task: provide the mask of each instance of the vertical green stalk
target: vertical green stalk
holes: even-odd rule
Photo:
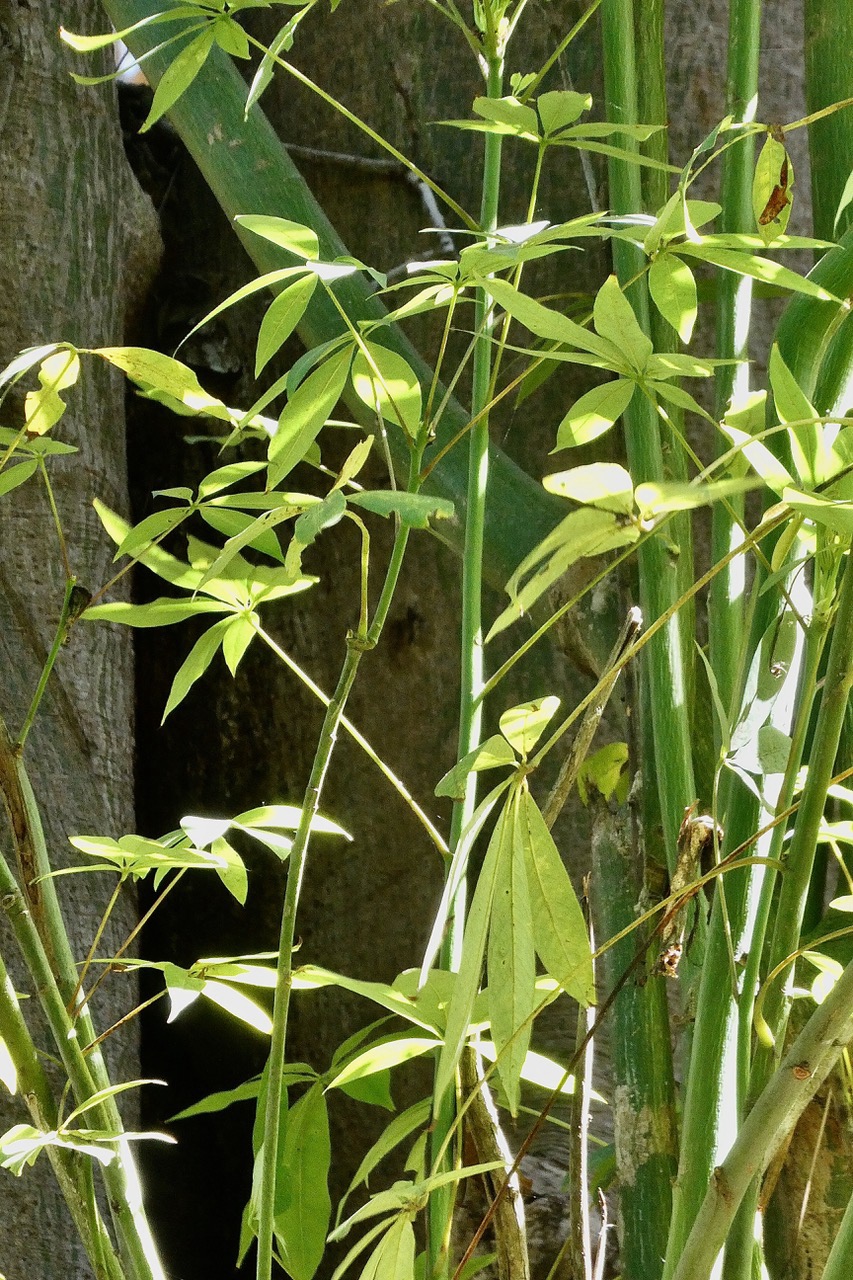
[[[484,531],[489,468],[489,415],[482,411],[488,403],[492,363],[491,323],[492,303],[487,293],[480,289],[475,302],[475,332],[478,336],[474,347],[471,417],[476,420],[469,437],[466,527],[463,557],[459,736],[457,758],[462,758],[480,743],[483,704],[480,696],[485,682],[484,671],[482,605]],[[439,1189],[431,1196],[428,1215],[429,1237],[427,1276],[441,1275],[445,1270],[454,1192],[450,1186]],[[500,192],[502,137],[498,134],[485,133],[480,229],[488,237],[497,227]],[[464,930],[467,887],[463,881],[452,905],[449,925],[439,962],[442,968],[458,971]],[[441,1101],[435,1119],[432,1138],[432,1153],[446,1151],[443,1161],[432,1170],[435,1174],[448,1167],[451,1158],[447,1139],[455,1122],[455,1099],[447,1091]],[[493,29],[485,35],[486,96],[500,98],[503,82],[503,49],[499,33]],[[450,847],[453,852],[476,807],[476,773],[470,774],[464,800],[454,805],[451,826]],[[485,12],[492,0],[486,0]]]
[[[81,1007],[73,1022],[67,1011],[77,984],[76,967],[62,915],[38,807],[19,749],[12,741],[5,724],[0,717],[0,786],[16,849],[24,892],[0,858],[0,894],[6,897],[6,909],[60,1055],[80,1104],[111,1083],[99,1048],[92,1048],[84,1058],[82,1048],[97,1041],[88,1008]],[[163,1280],[164,1274],[144,1211],[137,1170],[115,1099],[110,1097],[90,1113],[93,1123],[118,1134],[116,1158],[102,1171],[109,1195],[110,1208],[130,1275],[139,1280]]]
[[[44,1132],[55,1130],[58,1122],[56,1105],[46,1076],[20,1009],[20,1003],[0,957],[0,1036],[15,1067],[18,1093],[27,1105],[35,1127]],[[85,1164],[67,1150],[51,1145],[46,1153],[93,1268],[97,1280],[124,1280],[124,1272],[100,1215]]]
[[[678,834],[685,809],[695,798],[691,752],[687,677],[684,669],[680,622],[677,614],[646,648],[653,724],[642,726],[642,749],[655,763],[669,870],[674,870]],[[608,0],[601,8],[604,61],[604,80],[608,119],[635,124],[638,119],[638,87],[634,37],[634,0]],[[634,482],[663,480],[665,474],[659,420],[647,398],[635,395],[624,417],[628,463]],[[679,597],[677,562],[661,538],[651,538],[640,547],[639,558],[641,608],[647,623],[670,609]],[[608,163],[610,206],[616,215],[635,212],[643,208],[639,165],[611,158]],[[615,240],[613,254],[617,276],[623,285],[645,265],[642,254],[632,245]],[[638,320],[646,332],[650,332],[648,291],[645,280],[637,280],[627,292]]]
[[[768,972],[780,964],[797,949],[815,852],[847,705],[853,685],[853,648],[850,638],[853,633],[853,552],[848,548],[834,623],[827,668],[806,780],[785,865],[768,960]],[[788,981],[776,978],[767,993],[764,1015],[775,1041],[773,1047],[763,1043],[756,1051],[750,1090],[753,1099],[757,1098],[769,1079],[783,1045],[789,1006]]]
[[[270,1280],[272,1270],[276,1179],[278,1167],[280,1123],[290,997],[292,988],[292,956],[296,932],[296,920],[312,825],[318,813],[326,775],[349,695],[355,680],[362,655],[377,645],[393,597],[406,549],[409,529],[402,525],[398,530],[379,602],[369,628],[348,634],[346,654],[336,689],[328,703],[303,801],[299,824],[288,860],[288,871],[282,912],[270,1051],[267,1068],[264,1137],[261,1154],[261,1182],[258,1211],[256,1274],[259,1280]],[[410,466],[409,489],[416,490],[422,451],[414,450]]]
[[[853,1272],[853,1197],[851,1197],[844,1214],[840,1227],[833,1244],[822,1275],[821,1280],[847,1280]]]
[[[743,641],[744,561],[738,557],[716,576],[711,587],[709,601],[709,642],[711,662],[724,708],[731,708],[737,684],[738,663]],[[726,111],[737,121],[754,121],[757,107],[760,40],[761,0],[732,0],[729,11],[728,60]],[[748,361],[752,294],[752,280],[724,271],[717,271],[717,357]],[[754,156],[754,137],[747,137],[727,149],[722,156],[720,230],[725,233],[748,232],[753,226],[751,193]],[[716,373],[716,415],[721,419],[732,399],[740,403],[749,392],[749,369],[746,363],[736,366],[722,366]],[[717,564],[743,538],[740,526],[723,504],[716,504],[713,513],[712,538],[712,561]],[[737,514],[743,514],[742,498],[732,501]]]
[[[674,1112],[674,1093],[664,978],[637,973],[629,979],[617,995],[611,1013],[614,1127],[619,1185],[620,1260],[625,1280],[653,1280],[660,1275],[671,1213],[671,1187],[676,1165],[676,1128]],[[637,835],[624,808],[616,813],[602,802],[593,825],[593,898],[597,931],[604,937],[613,937],[635,919],[641,887],[638,883],[636,848]],[[611,991],[634,962],[638,935],[632,932],[606,951],[599,962],[604,991]]]
[[[804,0],[804,25],[805,81],[807,109],[812,113],[833,103],[853,96],[853,66],[849,52],[853,44],[853,7],[845,0]],[[814,234],[824,239],[836,239],[853,225],[853,205],[848,205],[839,220],[837,234],[834,225],[839,200],[853,163],[853,122],[850,108],[830,115],[810,126],[809,132]]]

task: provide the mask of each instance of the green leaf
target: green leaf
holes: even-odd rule
[[[630,303],[620,287],[615,275],[611,275],[595,296],[593,311],[593,321],[597,333],[616,347],[638,373],[643,373],[653,349],[652,343],[640,326]]]
[[[293,976],[293,990],[311,990],[329,986],[336,986],[359,995],[400,1016],[429,1032],[437,1030],[428,1019],[421,1016],[416,1000],[407,997],[387,984],[358,980],[312,965],[304,965],[295,970]]]
[[[114,562],[126,555],[135,557],[153,542],[178,527],[191,513],[191,508],[186,506],[175,508],[166,508],[151,514],[137,525],[130,529],[118,546],[113,558]]]
[[[431,1099],[427,1098],[414,1104],[393,1118],[362,1160],[338,1206],[337,1221],[340,1222],[344,1206],[351,1193],[360,1185],[366,1182],[373,1171],[386,1156],[415,1131],[428,1123],[431,1111]]]
[[[569,514],[522,562],[508,581],[506,589],[512,601],[494,622],[487,636],[487,642],[523,615],[566,570],[580,559],[601,554],[636,541],[639,536],[639,525],[622,521],[613,513],[590,507],[584,507]]]
[[[186,696],[194,683],[200,678],[212,661],[224,639],[225,634],[230,624],[230,619],[223,619],[215,624],[196,641],[174,678],[161,722],[165,720]]]
[[[476,282],[484,288],[505,311],[538,337],[568,344],[597,356],[609,365],[621,365],[623,358],[621,350],[591,331],[577,324],[559,312],[545,306],[515,288],[504,280],[478,277]]]
[[[191,409],[201,411],[211,404],[218,405],[222,403],[207,394],[201,386],[195,373],[179,361],[162,353],[136,347],[98,348],[93,352],[124,372],[130,379],[145,390],[151,389],[167,394]]]
[[[305,312],[317,285],[317,277],[311,273],[298,279],[275,298],[265,313],[258,334],[255,370],[256,378],[293,332]]]
[[[192,83],[204,65],[214,44],[215,35],[213,26],[206,24],[201,33],[184,46],[171,61],[158,83],[147,118],[140,129],[140,133],[145,132],[170,109]]]
[[[248,890],[248,877],[245,865],[242,859],[227,841],[220,836],[214,840],[211,846],[211,854],[224,865],[217,868],[217,875],[225,888],[241,906],[245,906]]]
[[[559,424],[556,445],[552,452],[589,443],[608,431],[627,408],[635,392],[636,384],[631,380],[619,378],[594,388],[579,398]]]
[[[328,1083],[327,1088],[339,1088],[351,1082],[394,1067],[433,1050],[441,1045],[441,1041],[434,1038],[392,1036],[372,1045],[352,1059]]]
[[[6,467],[0,474],[0,496],[11,491],[30,478],[38,468],[38,460],[30,459]]]
[[[753,439],[750,434],[732,425],[727,421],[722,421],[720,430],[741,453],[768,487],[780,494],[789,486],[795,485],[793,478],[783,465],[763,442]]]
[[[114,602],[88,607],[82,616],[87,620],[112,622],[138,627],[155,627],[171,625],[202,613],[222,613],[228,611],[228,606],[218,601],[207,599],[186,600],[174,598],[159,598],[153,601],[139,605],[122,602]]]
[[[470,773],[516,764],[515,753],[506,738],[500,735],[492,735],[489,739],[459,760],[455,766],[445,774],[435,789],[435,796],[440,797],[448,797],[461,802],[464,798],[467,780]]]
[[[277,430],[270,443],[269,454],[268,488],[275,488],[304,456],[326,422],[342,393],[347,380],[352,353],[350,346],[331,355],[318,369],[313,371],[290,397],[279,419]]]
[[[371,410],[378,411],[382,418],[404,429],[413,440],[417,437],[421,425],[422,397],[420,385],[416,375],[407,361],[397,353],[368,340],[365,344],[369,360],[362,350],[356,352],[352,368],[353,387],[357,395]]]
[[[475,1001],[480,985],[490,919],[501,866],[511,854],[513,835],[512,817],[509,811],[514,793],[512,793],[497,819],[477,881],[466,922],[458,974],[447,1015],[447,1026],[445,1040],[436,1071],[434,1102],[436,1108],[452,1082],[462,1048],[469,1035]]]
[[[543,486],[548,491],[582,504],[589,505],[624,515],[630,515],[634,510],[633,485],[630,474],[621,465],[610,463],[595,463],[546,476],[543,480]]]
[[[449,500],[424,494],[416,494],[399,491],[364,491],[351,494],[348,499],[351,504],[360,506],[378,515],[385,516],[398,515],[403,523],[415,528],[429,529],[431,519],[451,519],[454,514],[454,504]]]
[[[499,724],[501,733],[524,761],[559,708],[560,698],[553,696],[546,696],[514,707],[504,712],[500,717]]]
[[[536,100],[536,106],[545,137],[549,137],[575,122],[579,116],[590,109],[592,105],[592,95],[571,91],[553,91],[541,94]]]
[[[518,819],[528,878],[535,948],[545,968],[566,992],[584,1006],[595,1003],[594,975],[588,933],[580,906],[551,835],[535,802],[525,787],[520,796]]]
[[[242,215],[235,218],[236,223],[241,227],[273,243],[306,261],[315,261],[319,259],[319,240],[317,235],[311,228],[287,219],[266,215]]]
[[[226,53],[234,57],[245,59],[250,56],[248,38],[242,28],[230,16],[224,15],[215,20],[213,25],[214,35],[217,45]]]
[[[328,1189],[328,1178],[331,1156],[327,1108],[322,1086],[318,1081],[288,1110],[283,1138],[280,1144],[275,1193],[274,1232],[285,1268],[292,1280],[312,1280],[322,1258],[331,1217],[331,1202]]]
[[[782,499],[793,509],[809,520],[849,539],[853,536],[853,502],[840,500],[836,501],[825,498],[817,494],[803,492],[793,487],[784,489]]]
[[[496,885],[490,921],[487,960],[489,1012],[492,1039],[497,1052],[497,1065],[511,1115],[516,1116],[520,1099],[520,1076],[529,1047],[534,1007],[535,959],[531,910],[517,792],[513,794],[510,824],[511,838],[502,843],[500,864],[496,872]]]
[[[479,804],[462,832],[447,872],[440,902],[433,921],[421,968],[421,984],[425,982],[440,949],[455,898],[467,873],[470,853],[479,833],[501,795],[509,789],[513,778],[507,777],[498,784]]]
[[[793,165],[783,142],[769,134],[760,153],[755,167],[752,190],[752,206],[758,232],[763,242],[768,245],[785,232],[792,208],[791,192],[794,185]]]
[[[402,1214],[392,1223],[368,1261],[362,1273],[362,1280],[414,1280],[415,1245],[414,1228],[410,1217]]]
[[[224,631],[222,645],[225,662],[232,676],[236,676],[237,669],[247,649],[257,634],[256,617],[254,613],[249,614],[241,613],[229,621]]]
[[[846,181],[843,191],[841,195],[834,219],[833,226],[833,235],[837,234],[841,218],[844,212],[853,201],[853,171],[852,169]]]
[[[628,748],[625,742],[616,742],[607,745],[586,758],[579,770],[577,780],[578,793],[584,806],[588,804],[590,790],[594,788],[607,801],[614,795],[619,803],[626,803],[628,795],[627,780]]]
[[[297,830],[301,822],[302,810],[300,806],[290,805],[269,805],[257,807],[239,814],[231,820],[231,824],[254,834],[257,830]],[[351,841],[353,837],[342,827],[328,818],[315,814],[311,822],[311,830],[313,834],[337,835]]]
[[[671,482],[645,483],[638,486],[634,495],[641,520],[646,521],[668,512],[694,510],[719,500],[746,492],[757,486],[751,479],[731,478],[706,484],[699,484],[695,482]]]
[[[498,99],[479,97],[474,100],[473,109],[480,117],[501,127],[500,132],[530,140],[538,141],[539,123],[536,112],[530,107],[526,106],[513,97],[509,96]]]
[[[226,1109],[236,1102],[254,1100],[259,1096],[261,1078],[257,1077],[231,1089],[215,1092],[168,1118],[168,1123],[205,1114],[213,1114]]]
[[[230,1015],[264,1035],[272,1035],[272,1021],[267,1011],[260,1006],[243,992],[214,979],[207,979],[203,981],[201,993]]]
[[[679,254],[689,255],[740,275],[757,279],[765,283],[822,300],[839,302],[837,298],[815,282],[794,272],[771,259],[740,252],[709,248],[704,242],[700,244],[686,243],[679,246]]]
[[[698,313],[697,290],[694,276],[687,264],[675,254],[661,254],[650,264],[648,281],[651,297],[661,314],[678,334],[682,342],[689,343]]]
[[[837,470],[827,439],[828,433],[824,425],[814,422],[788,431],[793,461],[802,484],[813,487],[827,479]],[[802,391],[785,363],[778,346],[775,342],[770,353],[769,376],[777,415],[781,423],[798,422],[807,423],[818,416],[816,410]]]

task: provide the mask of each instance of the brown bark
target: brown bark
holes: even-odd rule
[[[5,364],[22,347],[57,339],[93,346],[122,341],[126,292],[144,287],[145,266],[158,242],[122,153],[111,87],[84,90],[71,81],[72,55],[59,44],[56,7],[5,0],[0,4],[0,165],[3,175],[0,257],[4,267],[0,296],[0,363]],[[68,834],[95,831],[117,835],[132,829],[132,666],[129,639],[100,628],[79,626],[61,655],[26,750],[26,759],[42,809],[52,856],[59,865],[69,860]],[[63,597],[64,572],[43,489],[35,479],[0,500],[0,693],[3,714],[13,731],[20,727],[53,635]],[[81,453],[50,468],[72,568],[86,588],[97,588],[109,575],[111,554],[90,502],[95,493],[122,510],[127,507],[122,392],[119,380],[91,362],[69,398],[71,408],[55,434],[79,447]],[[18,1180],[3,1172],[0,1196],[0,1271],[40,1279],[89,1274],[45,1160]],[[76,953],[84,955],[111,885],[102,878],[68,877],[61,890]],[[100,1012],[108,1025],[135,998],[129,982],[109,984]],[[133,1035],[107,1048],[121,1078],[138,1077]],[[71,28],[95,30],[91,5],[79,0],[63,5],[62,20]],[[0,1131],[25,1118],[21,1103],[0,1096]],[[134,917],[130,899],[120,908],[110,937],[122,937]],[[6,402],[3,425],[18,425],[21,402],[13,396]],[[29,983],[16,965],[15,982],[25,992]],[[5,956],[13,947],[5,928],[0,937]],[[0,830],[5,853],[10,852],[5,830]],[[133,256],[136,279],[127,274]]]

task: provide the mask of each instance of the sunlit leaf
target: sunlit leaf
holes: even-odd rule
[[[649,291],[654,302],[661,314],[678,334],[682,342],[689,343],[698,313],[697,290],[694,276],[687,264],[675,254],[660,254],[651,264],[649,270]]]
[[[158,83],[148,115],[140,129],[141,133],[146,131],[170,109],[192,83],[204,65],[215,42],[214,27],[206,23],[204,29],[188,43],[173,57]]]
[[[620,287],[615,275],[611,275],[595,296],[593,311],[593,321],[597,333],[618,348],[636,371],[642,373],[653,350],[651,341],[640,326],[630,303]]]
[[[435,795],[439,797],[446,796],[459,801],[464,799],[467,778],[471,772],[477,772],[503,766],[514,765],[516,761],[515,753],[506,738],[500,735],[493,735],[478,747],[459,760],[455,766],[445,774],[435,789]]]
[[[357,395],[371,410],[378,411],[382,418],[403,428],[413,440],[419,432],[422,409],[422,396],[418,378],[407,361],[396,352],[369,341],[365,343],[367,357],[362,350],[357,351],[352,366],[352,382]]]
[[[412,1037],[396,1037],[396,1036],[370,1046],[348,1062],[329,1083],[327,1087],[340,1087],[353,1081],[399,1065],[433,1050],[441,1045],[441,1041],[434,1038]]]
[[[277,430],[270,443],[269,455],[268,488],[275,488],[303,457],[330,416],[342,393],[347,380],[353,350],[348,347],[331,356],[304,381],[290,397],[279,419]]]
[[[636,390],[636,384],[628,379],[619,378],[594,388],[577,400],[558,426],[556,446],[552,452],[589,443],[608,431],[627,408]]]
[[[319,257],[319,240],[316,233],[311,228],[287,219],[266,215],[240,215],[235,220],[238,225],[307,261],[316,261]]]
[[[477,881],[466,922],[459,970],[447,1016],[446,1036],[436,1072],[434,1100],[437,1106],[452,1081],[460,1054],[469,1033],[475,999],[480,986],[490,918],[501,865],[506,861],[505,848],[511,851],[513,834],[510,799],[498,816]]]
[[[792,191],[794,184],[794,174],[792,162],[783,141],[774,136],[774,130],[767,137],[757,160],[753,178],[752,195],[752,206],[757,228],[763,242],[768,245],[785,232],[792,208]]]
[[[581,115],[592,107],[592,95],[571,91],[561,90],[540,94],[536,100],[536,107],[545,136],[549,136],[574,123]]]
[[[623,515],[630,515],[634,508],[632,479],[628,471],[619,464],[609,463],[595,463],[546,476],[543,480],[543,485],[548,491],[582,504],[591,505]]]
[[[500,716],[499,725],[501,732],[508,742],[519,754],[522,760],[526,759],[559,707],[560,699],[554,696],[546,696],[514,707],[506,711]]]
[[[310,274],[298,279],[275,298],[267,310],[261,323],[258,336],[255,369],[256,378],[293,332],[307,308],[317,284],[317,276]]]
[[[216,623],[197,640],[174,677],[162,719],[161,724],[183,700],[193,685],[203,674],[212,661],[224,639],[225,634],[230,624],[230,619],[224,619]]]

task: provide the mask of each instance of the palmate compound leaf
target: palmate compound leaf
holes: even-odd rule
[[[426,1098],[411,1106],[393,1118],[363,1158],[344,1195],[339,1203],[336,1218],[336,1225],[340,1223],[345,1205],[351,1193],[360,1185],[367,1182],[370,1175],[384,1158],[415,1131],[428,1123],[431,1111],[431,1099]]]
[[[328,1176],[331,1154],[327,1106],[322,1083],[317,1081],[288,1110],[280,1143],[275,1189],[274,1235],[285,1269],[292,1280],[312,1280],[323,1255],[331,1216],[331,1202],[328,1189]]]

